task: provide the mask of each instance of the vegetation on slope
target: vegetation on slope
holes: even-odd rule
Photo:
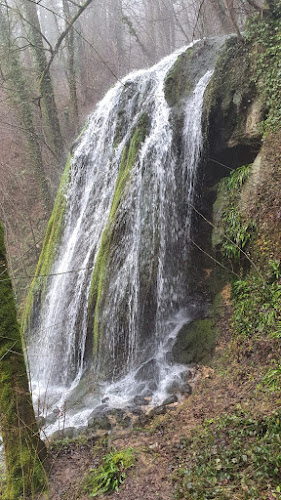
[[[215,206],[220,212],[220,229],[215,231],[214,241],[226,266],[231,267],[233,272],[229,305],[231,312],[229,325],[231,336],[225,348],[223,358],[214,357],[213,366],[223,374],[224,383],[229,384],[236,390],[244,391],[243,404],[234,407],[232,411],[210,419],[203,419],[203,423],[183,439],[180,465],[174,475],[176,498],[197,499],[241,499],[256,500],[281,498],[281,438],[280,411],[276,410],[281,401],[281,299],[280,230],[277,225],[281,207],[278,193],[281,177],[280,131],[281,119],[281,92],[280,75],[281,25],[280,6],[279,3],[271,14],[266,12],[264,18],[258,17],[250,22],[246,38],[246,49],[250,54],[252,65],[250,73],[265,104],[266,116],[261,128],[265,133],[261,156],[261,167],[248,165],[241,167],[219,183],[220,203]]]

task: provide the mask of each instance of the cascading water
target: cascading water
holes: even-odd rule
[[[209,70],[199,77],[184,105],[184,125],[181,131],[181,151],[175,147],[171,113],[165,97],[165,80],[172,66],[187,47],[166,58],[150,69],[132,73],[108,92],[89,120],[88,128],[82,135],[72,158],[66,197],[66,206],[60,244],[47,283],[39,316],[39,332],[31,330],[28,353],[33,393],[48,405],[61,405],[81,385],[85,371],[94,383],[82,413],[72,416],[71,424],[83,424],[88,413],[106,396],[110,405],[125,405],[137,394],[151,394],[153,403],[158,403],[167,395],[167,386],[187,370],[185,366],[174,364],[171,359],[171,349],[180,327],[191,319],[194,303],[185,270],[188,259],[192,212],[191,207],[195,194],[196,177],[203,144],[201,125],[204,93],[213,72]]]

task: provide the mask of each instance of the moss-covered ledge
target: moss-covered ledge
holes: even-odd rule
[[[29,329],[33,309],[34,303],[40,304],[47,282],[48,278],[60,241],[62,233],[64,221],[64,217],[66,205],[66,193],[69,181],[69,175],[72,157],[69,155],[62,177],[52,213],[48,223],[45,238],[35,274],[36,277],[33,280],[30,287],[26,303],[22,319],[22,328],[24,335]]]
[[[95,359],[98,355],[99,349],[103,333],[103,324],[100,320],[99,312],[104,298],[109,281],[109,276],[108,276],[111,258],[118,243],[118,217],[119,209],[126,196],[126,189],[130,181],[131,172],[134,165],[137,160],[140,149],[149,129],[149,118],[147,114],[142,114],[139,119],[137,124],[128,143],[124,148],[119,169],[115,190],[108,221],[103,233],[95,265],[91,283],[88,305],[88,335],[93,335],[93,352]]]

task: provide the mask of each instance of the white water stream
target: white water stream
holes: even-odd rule
[[[181,327],[191,319],[186,296],[186,279],[183,275],[183,259],[188,259],[191,214],[197,170],[200,163],[202,148],[202,135],[201,124],[204,93],[212,74],[210,70],[198,81],[186,102],[181,154],[176,156],[173,146],[174,131],[172,126],[170,109],[165,98],[164,86],[166,75],[186,46],[149,69],[132,73],[108,92],[89,119],[89,125],[73,155],[63,232],[59,249],[48,280],[46,296],[41,312],[39,332],[32,332],[28,355],[34,400],[40,399],[40,408],[47,412],[56,405],[61,409],[78,387],[85,367],[86,339],[89,334],[87,306],[91,281],[103,233],[108,222],[123,150],[143,114],[149,117],[149,129],[131,173],[126,192],[118,209],[121,221],[125,218],[124,229],[114,250],[110,271],[110,281],[104,306],[100,313],[100,320],[105,323],[104,343],[107,347],[100,351],[93,363],[94,379],[98,382],[85,403],[79,407],[72,406],[63,425],[85,425],[88,415],[104,396],[108,397],[108,404],[112,406],[124,406],[137,394],[144,394],[152,388],[154,405],[160,403],[167,395],[167,386],[179,378],[186,367],[172,363],[169,357],[174,340]],[[103,356],[112,367],[111,376],[106,382],[99,379],[99,373],[103,373]],[[138,369],[153,366],[153,377],[141,377]],[[152,299],[146,297],[144,283],[153,283]],[[148,320],[149,302],[153,310]]]

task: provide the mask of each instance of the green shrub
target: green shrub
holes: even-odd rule
[[[179,468],[175,477],[175,499],[183,498],[193,500],[223,499],[260,500],[271,498],[281,498],[275,495],[280,487],[281,461],[280,435],[281,431],[281,412],[275,413],[269,416],[258,416],[252,417],[239,409],[232,415],[225,414],[218,418],[205,421],[202,427],[196,429],[190,439],[185,442],[186,453],[182,464]]]
[[[239,261],[241,254],[241,250],[244,250],[247,245],[250,241],[255,228],[255,223],[241,214],[238,207],[240,192],[242,186],[248,178],[250,174],[251,165],[246,165],[238,168],[232,172],[229,177],[222,180],[225,184],[228,195],[228,203],[223,212],[222,219],[224,233],[227,238],[224,241],[221,248],[222,254],[229,259],[235,261]]]
[[[277,362],[275,362],[274,366],[270,368],[269,369],[266,373],[262,380],[262,385],[263,385],[273,392],[281,390],[281,364]]]
[[[116,450],[106,455],[103,459],[102,465],[97,468],[90,471],[84,479],[84,490],[88,493],[90,497],[95,497],[106,492],[117,491],[119,490],[119,486],[122,485],[126,477],[126,470],[134,466],[135,459],[132,447],[127,449],[123,449],[119,451]]]
[[[267,111],[267,115],[263,125],[264,132],[280,129],[281,119],[281,86],[280,71],[281,49],[281,6],[280,2],[276,2],[276,6],[274,12],[270,14],[266,13],[263,17],[257,16],[250,20],[246,31],[246,35],[252,55],[257,85],[266,105]]]
[[[277,330],[280,326],[281,302],[280,303],[281,293],[281,285],[276,281],[270,284],[264,282],[264,280],[259,276],[248,274],[244,279],[233,281],[232,286],[232,299],[234,311],[233,314],[233,332],[235,336],[252,337],[268,334]]]

